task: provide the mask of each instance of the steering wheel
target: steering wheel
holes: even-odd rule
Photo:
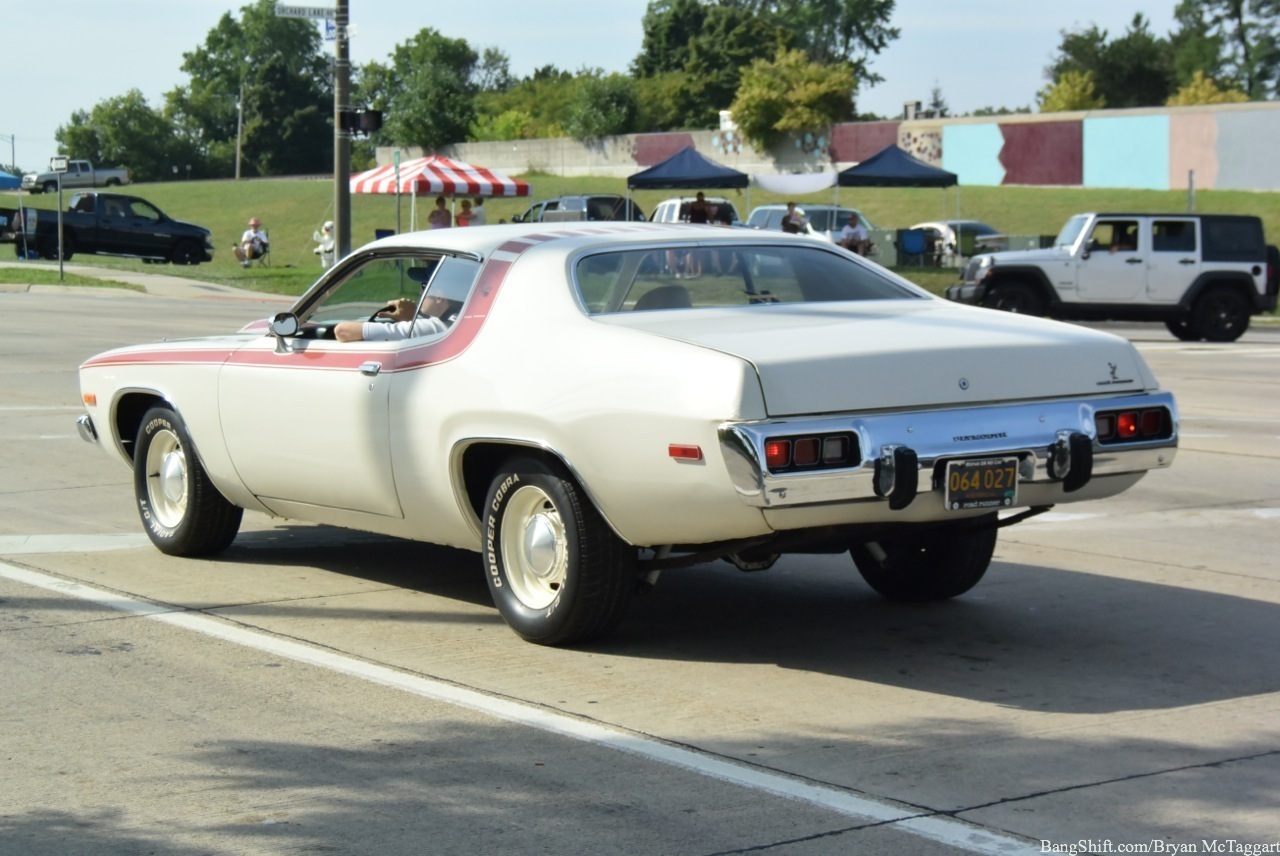
[[[381,312],[394,311],[395,307],[392,303],[387,305],[375,311],[368,319],[371,322],[392,323],[392,319],[388,317],[379,315]]]

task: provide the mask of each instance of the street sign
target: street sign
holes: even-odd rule
[[[325,31],[324,38],[325,41],[336,41],[336,21],[330,18],[325,20],[324,27]]]
[[[301,18],[315,20],[321,20],[336,18],[336,9],[332,7],[293,6],[277,5],[275,9],[275,16],[282,17]]]
[[[68,170],[69,162],[69,156],[56,156],[50,159],[50,170],[57,173],[64,173]]]

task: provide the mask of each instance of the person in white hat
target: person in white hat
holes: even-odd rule
[[[318,245],[313,252],[319,256],[322,268],[326,269],[334,264],[335,258],[335,246],[334,225],[333,221],[326,221],[320,230],[313,233],[313,239]]]
[[[248,223],[248,229],[243,233],[240,243],[233,248],[233,252],[243,267],[248,268],[251,260],[262,257],[269,250],[269,239],[266,233],[261,229],[261,221],[256,217],[251,217]]]

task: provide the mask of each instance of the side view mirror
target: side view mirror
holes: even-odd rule
[[[1079,255],[1082,260],[1088,260],[1091,255],[1091,250],[1086,246]]]
[[[512,216],[511,221],[513,223],[518,223],[523,222],[523,215],[517,214]]]
[[[294,336],[299,332],[300,326],[298,318],[291,312],[282,312],[275,315],[270,322],[270,333],[277,338],[275,353],[289,353],[291,349],[285,339]]]

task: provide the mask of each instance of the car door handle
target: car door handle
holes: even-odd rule
[[[373,361],[362,363],[359,369],[362,374],[369,376],[375,376],[381,371],[381,363]]]
[[[1179,261],[1179,264],[1184,265],[1192,265],[1196,263],[1196,260],[1191,258],[1184,258]]]
[[[1143,260],[1139,258],[1131,258],[1127,259],[1125,263],[1130,265],[1143,264]]]

